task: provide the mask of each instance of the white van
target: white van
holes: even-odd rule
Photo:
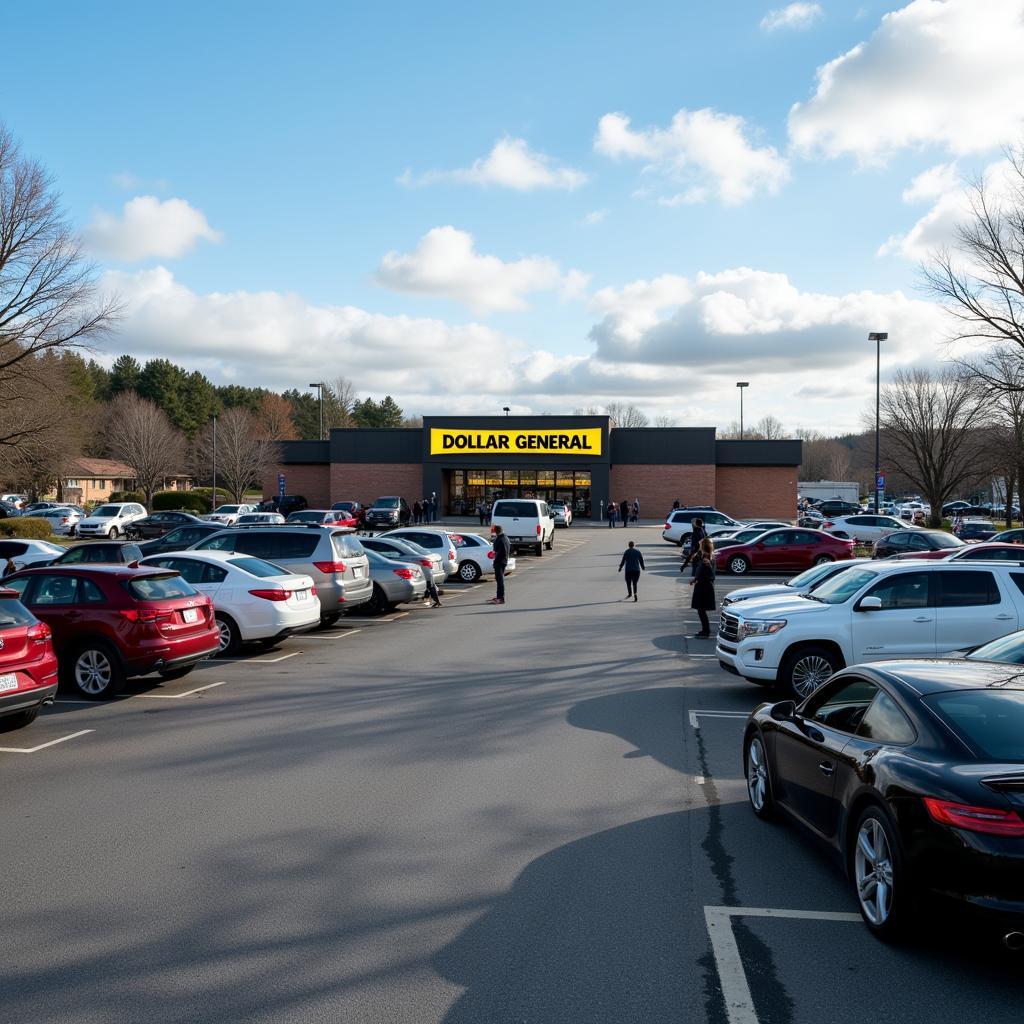
[[[495,500],[492,510],[491,518],[492,532],[494,526],[500,525],[508,538],[513,554],[517,548],[531,547],[537,556],[542,556],[544,548],[552,550],[555,531],[554,517],[546,502],[536,499],[510,499]]]

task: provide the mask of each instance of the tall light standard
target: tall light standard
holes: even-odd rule
[[[318,389],[319,405],[319,439],[324,440],[324,415],[323,392],[326,383],[320,382],[318,383],[310,383],[308,386],[312,389]]]
[[[877,516],[879,511],[880,499],[879,479],[880,474],[880,343],[888,338],[888,333],[874,332],[868,334],[868,340],[876,342],[876,413],[875,436],[875,464],[874,511]]]
[[[212,421],[212,477],[211,512],[215,511],[217,506],[217,473],[216,466],[217,444],[217,416],[215,413],[211,415]]]
[[[744,430],[743,397],[744,391],[749,385],[749,382],[737,382],[736,386],[740,391],[740,440],[743,440]]]
[[[508,417],[510,413],[510,407],[508,406],[504,406],[503,408],[504,414],[505,412],[506,417]]]

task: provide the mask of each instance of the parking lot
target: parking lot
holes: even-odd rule
[[[677,553],[655,530],[577,527],[559,531],[553,552],[519,558],[504,608],[488,607],[493,583],[448,585],[440,611],[417,605],[380,618],[348,617],[330,630],[295,637],[264,653],[210,662],[177,683],[134,682],[111,703],[82,703],[65,694],[29,729],[0,735],[5,810],[2,1019],[39,1022],[153,1020],[165,1021],[528,1022],[725,1021],[729,1024],[876,1020],[929,1021],[938,1016],[1018,1022],[1020,964],[986,936],[935,928],[925,944],[888,948],[867,935],[845,878],[792,825],[760,823],[747,808],[740,747],[744,715],[769,692],[719,670],[712,640],[690,639],[698,627]],[[617,560],[628,538],[637,541],[647,561],[638,604],[626,603]],[[739,584],[722,575],[718,596]]]

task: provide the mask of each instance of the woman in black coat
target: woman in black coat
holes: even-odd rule
[[[707,612],[716,609],[716,600],[714,587],[715,577],[715,568],[713,542],[706,536],[702,541],[694,559],[694,577],[689,585],[693,588],[691,607],[697,611],[701,624],[701,631],[696,634],[697,638],[710,638],[710,624]]]
[[[693,567],[692,576],[696,577],[697,562],[703,540],[708,536],[702,518],[693,518],[689,548],[689,553],[682,562],[680,572],[685,571],[687,565],[692,563]]]

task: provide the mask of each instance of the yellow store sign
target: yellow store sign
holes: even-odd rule
[[[596,456],[601,454],[602,444],[601,427],[567,430],[486,430],[431,428],[430,455],[525,455]]]

